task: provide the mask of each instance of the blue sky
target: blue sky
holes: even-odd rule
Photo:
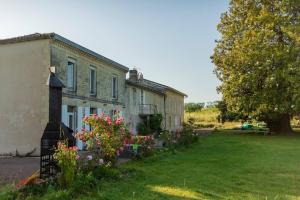
[[[217,100],[221,98],[216,91],[216,87],[219,83],[213,72],[213,65],[209,59],[215,45],[214,41],[219,37],[216,27],[220,19],[220,14],[228,9],[228,0],[150,0],[146,1],[140,0],[126,0],[94,1],[90,0],[82,1],[55,0],[47,1],[28,0],[24,1],[0,0],[0,39],[38,32],[55,32],[69,39],[120,63],[131,68],[135,67],[143,73],[145,78],[171,86],[189,95],[185,102],[200,102]]]

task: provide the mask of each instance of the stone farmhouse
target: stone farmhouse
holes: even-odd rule
[[[44,129],[49,119],[49,89],[46,83],[49,76],[49,68],[61,80],[64,85],[62,97],[62,122],[76,132],[83,129],[82,118],[87,115],[104,113],[112,116],[118,111],[125,117],[126,121],[134,133],[137,133],[136,126],[142,119],[157,113],[162,114],[163,118],[162,129],[173,131],[181,129],[183,120],[185,94],[173,88],[145,79],[136,69],[131,70],[127,67],[120,64],[69,40],[55,33],[35,34],[0,40],[0,155],[15,154],[17,150],[21,155],[35,150],[33,155],[39,155],[40,140]],[[77,146],[82,150],[83,144],[77,140]],[[129,71],[129,79],[125,77]]]

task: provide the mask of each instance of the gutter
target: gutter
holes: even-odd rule
[[[115,66],[124,71],[127,72],[129,71],[129,68],[114,61],[99,54],[86,48],[59,35],[54,33],[50,34],[50,36],[52,40],[61,42],[67,45],[77,49],[86,53],[104,62],[112,65]]]
[[[93,57],[116,68],[125,72],[129,72],[129,68],[123,65],[103,56],[78,44],[59,35],[55,33],[42,33],[44,34],[39,33],[35,33],[33,34],[16,37],[3,39],[0,39],[0,45],[10,44],[31,41],[41,40],[45,39],[49,39],[53,41],[57,41],[62,43],[70,47],[78,50],[87,54],[88,55]]]

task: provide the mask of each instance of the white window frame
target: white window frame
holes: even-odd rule
[[[75,106],[68,105],[67,108],[67,114],[68,122],[67,126],[73,130],[75,131],[76,130],[78,126],[77,121],[77,107]],[[72,119],[72,127],[70,127],[70,116]],[[73,110],[71,111],[69,111],[69,108]]]
[[[90,95],[96,95],[97,93],[97,72],[95,67],[91,66],[89,68],[89,91]],[[92,84],[92,81],[91,77],[92,71],[94,71],[94,77],[95,75],[94,80]],[[92,85],[93,83],[94,85],[94,90],[96,91],[92,91]]]
[[[66,76],[67,89],[70,91],[75,91],[76,89],[75,85],[76,87],[76,60],[72,59],[68,59],[67,63]],[[70,79],[69,74],[69,63],[72,63],[73,65],[73,67],[72,82],[70,86],[69,77]]]
[[[118,77],[116,76],[112,76],[112,98],[114,99],[118,99]],[[115,82],[115,86],[114,83],[114,78],[116,80]]]

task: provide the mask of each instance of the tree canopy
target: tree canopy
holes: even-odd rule
[[[291,131],[289,122],[290,116],[300,111],[300,31],[299,23],[300,19],[300,2],[296,0],[231,0],[229,10],[221,15],[221,21],[216,28],[221,34],[221,38],[216,41],[216,46],[212,56],[212,60],[215,65],[215,72],[217,76],[222,83],[218,88],[230,110],[255,116],[260,120],[265,121],[272,130],[277,132],[284,131]]]
[[[205,104],[206,103],[186,103],[184,106],[185,111],[189,113],[192,112],[200,111],[204,108]]]

